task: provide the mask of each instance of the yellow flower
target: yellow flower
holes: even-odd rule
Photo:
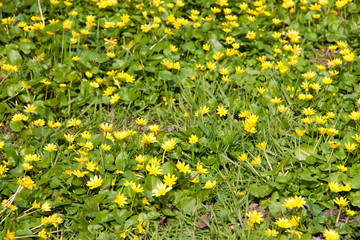
[[[123,130],[123,131],[114,132],[114,136],[117,140],[121,140],[127,138],[125,137],[129,136],[129,132],[127,130]]]
[[[255,39],[256,37],[256,33],[253,31],[248,31],[246,35],[246,38],[249,39]]]
[[[71,29],[72,27],[73,22],[67,19],[67,21],[66,19],[63,23],[63,28],[66,29]]]
[[[344,146],[347,151],[351,153],[353,151],[357,148],[357,144],[351,143],[345,143]]]
[[[40,127],[45,125],[45,121],[43,119],[39,119],[35,121],[33,121],[34,126]]]
[[[86,169],[90,171],[90,172],[94,172],[95,170],[99,170],[95,163],[91,161],[89,161],[88,163],[87,161],[86,168]]]
[[[325,229],[325,232],[324,230],[323,234],[326,240],[338,240],[340,237],[340,235],[334,230],[329,229]]]
[[[79,58],[81,57],[75,56],[71,58],[73,61],[77,61],[81,59]]]
[[[45,202],[41,207],[42,211],[46,212],[47,211],[51,211],[51,207],[49,202]]]
[[[175,45],[171,45],[170,43],[170,48],[171,52],[177,52],[178,50],[178,49]]]
[[[282,21],[280,19],[274,18],[273,17],[272,22],[276,25],[278,24]]]
[[[360,120],[360,112],[358,111],[352,111],[349,115],[348,114],[349,118],[355,121],[358,120]]]
[[[209,51],[210,49],[210,45],[207,43],[203,45],[203,49],[206,51]]]
[[[283,33],[278,32],[274,32],[273,34],[272,32],[272,37],[276,39],[280,38],[282,34]]]
[[[342,185],[341,187],[338,183],[334,182],[329,182],[328,185],[330,189],[331,192],[336,192],[334,193],[341,192],[342,190]]]
[[[316,112],[317,111],[312,108],[310,106],[309,108],[305,108],[303,109],[303,113],[307,116],[314,115]]]
[[[285,199],[285,201],[282,206],[283,206],[290,209],[303,207],[306,203],[304,198],[300,196],[294,196],[296,197],[291,197],[287,199]]]
[[[302,233],[302,232],[296,230],[290,229],[286,229],[285,232],[287,232],[291,234],[292,235],[297,236],[300,240]]]
[[[216,63],[214,63],[210,61],[206,63],[207,67],[210,71],[215,69],[216,67]]]
[[[0,165],[0,175],[3,175],[7,172],[8,168],[4,165]]]
[[[33,166],[28,163],[23,163],[22,166],[26,172],[27,171],[33,169]]]
[[[301,75],[308,80],[309,80],[315,77],[316,75],[316,73],[311,71],[307,72]]]
[[[176,142],[177,144],[176,139],[172,138],[171,139],[164,142],[161,146],[165,151],[169,151],[175,148]]]
[[[338,205],[341,207],[344,207],[348,205],[349,204],[349,200],[348,202],[347,198],[341,197],[339,198],[335,198],[333,201]]]
[[[347,167],[346,167],[342,165],[337,165],[338,171],[339,169],[342,173],[343,172],[347,171]]]
[[[27,154],[29,155],[25,155],[24,159],[26,160],[24,161],[30,162],[35,161],[39,161],[41,160],[41,156],[39,156],[36,154],[30,155],[32,154]]]
[[[247,214],[246,212],[246,216],[248,217],[248,224],[250,224],[252,230],[253,228],[254,230],[254,224],[256,223],[260,224],[264,219],[263,220],[263,215],[260,211],[258,214],[257,210],[253,210],[252,213],[250,210]]]
[[[240,155],[236,158],[238,159],[236,160],[243,161],[247,160],[248,154],[249,153],[244,153]]]
[[[45,231],[47,230],[43,229],[39,232],[38,236],[41,238],[45,239],[51,236],[50,235],[50,234]]]
[[[5,18],[1,20],[3,25],[9,25],[13,22],[14,18],[12,17],[7,17],[9,18]]]
[[[107,89],[103,92],[103,96],[107,97],[112,95],[115,89],[113,88],[115,87],[110,87],[106,88]]]
[[[161,168],[158,164],[156,164],[152,163],[154,164],[149,164],[146,166],[146,170],[148,171],[150,175],[156,175],[154,176],[161,175],[163,170]]]
[[[272,102],[276,104],[281,103],[283,100],[280,98],[274,97],[276,98],[271,99],[271,103]]]
[[[341,190],[344,191],[348,192],[349,191],[351,190],[351,186],[349,184],[345,184],[347,185],[341,186]]]
[[[149,200],[148,202],[147,198],[143,198],[142,200],[142,204],[146,205],[150,205]]]
[[[172,176],[169,172],[168,174],[164,176],[164,183],[170,187],[171,187],[176,184],[176,180],[179,179],[173,174]]]
[[[79,178],[83,177],[88,173],[90,172],[86,171],[74,170],[72,174],[77,176]]]
[[[279,232],[277,230],[273,229],[268,229],[265,231],[265,235],[269,237],[276,237],[277,236]]]
[[[261,158],[262,157],[258,156],[254,158],[255,159],[251,161],[251,164],[255,166],[259,166],[261,163]]]
[[[12,232],[8,229],[6,233],[6,237],[5,235],[4,240],[14,240],[15,234],[15,232]]]
[[[157,183],[156,189],[153,189],[152,192],[153,193],[152,196],[160,197],[161,196],[165,196],[167,192],[171,190],[173,188],[171,187],[167,187],[167,185],[162,183],[158,184]]]
[[[235,67],[235,69],[236,73],[240,73],[239,74],[246,72],[244,71],[247,71],[239,66]]]
[[[93,178],[89,178],[91,179],[87,182],[87,186],[91,189],[97,188],[98,187],[102,185],[103,180],[100,175],[99,178],[96,174]]]
[[[150,31],[152,27],[148,24],[143,24],[145,25],[141,25],[141,30],[145,33],[149,32]]]
[[[346,211],[346,215],[351,217],[352,216],[353,216],[357,213],[354,211],[349,209]]]
[[[275,224],[280,227],[283,228],[290,228],[292,225],[290,221],[288,220],[290,219],[280,218],[277,220],[276,220]]]
[[[19,114],[15,114],[12,118],[12,121],[17,122],[19,122],[26,119],[27,116],[23,115],[25,114],[20,113]]]
[[[255,146],[261,150],[264,150],[266,147],[267,143],[265,142],[263,142],[258,144]]]
[[[142,145],[149,143],[153,143],[157,142],[157,140],[154,134],[155,133],[150,133],[147,135],[145,134],[141,136],[141,141]]]
[[[36,199],[32,205],[33,208],[35,209],[39,209],[41,207],[40,203],[37,203]]]
[[[136,123],[140,125],[146,125],[148,122],[148,120],[141,118],[139,118],[135,120]]]
[[[124,238],[125,239],[126,238],[126,234],[128,230],[126,230],[120,234],[120,238]]]
[[[306,133],[306,130],[295,129],[296,134],[300,137]]]
[[[152,132],[156,132],[160,130],[159,125],[155,124],[154,125],[150,125],[149,128],[150,131]]]
[[[138,226],[139,233],[141,234],[145,234],[146,232],[146,228],[145,230],[142,226],[143,221],[140,219],[137,228]]]
[[[80,125],[81,124],[81,120],[75,119],[70,119],[69,121],[68,119],[67,126],[68,127],[75,127]]]
[[[329,141],[330,147],[332,148],[336,148],[341,145],[341,143],[333,141]]]
[[[57,151],[57,146],[55,144],[51,143],[47,144],[44,148],[44,150],[50,152]]]
[[[218,106],[216,110],[217,110],[217,114],[221,117],[226,116],[228,114],[228,110],[222,106]]]
[[[76,135],[66,134],[64,134],[64,136],[67,142],[68,141],[70,143],[72,143],[75,139]]]
[[[105,143],[104,143],[102,144],[101,145],[101,149],[106,152],[106,151],[110,151],[111,147],[111,146]]]
[[[48,126],[53,129],[56,128],[61,127],[62,124],[59,122],[55,122],[55,123],[52,121],[48,121]]]
[[[324,84],[328,85],[332,83],[332,79],[328,77],[324,77],[322,80]]]
[[[31,190],[32,188],[36,187],[36,185],[34,181],[28,176],[27,176],[23,178],[22,179],[18,178],[18,184],[26,188]]]
[[[190,144],[194,144],[198,142],[199,138],[195,135],[194,134],[189,137],[189,142]]]
[[[256,88],[261,95],[266,91],[266,89],[262,87],[256,87]]]
[[[119,207],[123,207],[126,203],[127,205],[126,199],[127,201],[127,197],[125,197],[125,195],[121,193],[118,193],[116,199],[113,201],[116,203],[118,203]]]
[[[215,179],[213,182],[210,180],[208,180],[205,184],[204,188],[207,189],[213,189],[216,185],[217,183]]]
[[[24,111],[26,112],[31,113],[38,107],[36,107],[33,105],[28,104],[27,106],[24,106],[25,110]]]
[[[219,52],[215,52],[214,56],[213,54],[213,59],[217,61],[217,60],[221,59],[224,55],[223,53]]]
[[[135,182],[132,186],[131,184],[131,187],[135,193],[140,193],[144,191],[142,186],[140,184],[136,185]]]
[[[99,86],[99,83],[95,82],[90,82],[90,86],[93,88],[99,88],[100,84]]]
[[[205,107],[200,107],[199,110],[196,111],[194,115],[197,117],[200,115],[204,115],[210,112],[210,109],[208,107],[204,106]]]
[[[177,169],[178,167],[179,172],[186,174],[186,173],[190,172],[190,168],[189,164],[187,164],[184,162],[178,162],[176,165]]]
[[[208,170],[204,168],[200,165],[199,161],[196,166],[196,171],[200,174],[204,174],[209,173],[206,171]]]

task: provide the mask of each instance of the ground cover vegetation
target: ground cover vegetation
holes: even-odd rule
[[[359,61],[360,5],[350,0],[244,0],[238,1],[216,0],[156,0],[146,1],[88,0],[84,1],[36,0],[1,0],[0,5],[0,120],[0,239],[19,239],[353,239],[359,239],[360,175],[359,153],[360,131]]]

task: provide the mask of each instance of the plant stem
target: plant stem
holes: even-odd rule
[[[340,206],[339,212],[337,217],[335,225],[337,226],[341,213],[342,210],[342,206]]]
[[[182,190],[193,180],[200,174],[198,172],[194,177],[185,184],[181,189]]]

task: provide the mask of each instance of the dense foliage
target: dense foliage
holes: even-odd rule
[[[360,5],[350,0],[245,0],[239,1],[217,0],[152,0],[146,1],[90,0],[1,0],[0,5],[0,202],[0,238],[8,240],[21,238],[78,239],[359,239],[360,175],[359,152],[360,134],[360,83],[359,39],[360,29]]]

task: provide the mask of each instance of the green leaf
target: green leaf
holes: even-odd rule
[[[9,125],[10,125],[10,127],[13,131],[18,132],[22,129],[24,125],[21,121],[19,122],[17,122],[11,121]]]
[[[300,146],[299,146],[294,149],[294,153],[297,159],[302,160],[300,161],[306,160],[306,158],[312,154],[314,154],[314,146],[306,145],[302,145]]]
[[[7,55],[9,59],[10,64],[15,65],[19,67],[21,66],[22,62],[23,61],[21,56],[19,52],[11,49],[11,50],[8,51]]]
[[[263,198],[271,193],[273,189],[271,186],[265,185],[252,184],[249,189],[250,193],[251,194],[256,197],[259,198]]]
[[[265,200],[260,202],[260,205],[263,207],[268,207],[270,211],[273,216],[278,216],[279,212],[280,212],[285,209],[283,207],[281,202],[279,202],[279,198],[280,196],[278,192],[274,192],[271,197]]]
[[[183,45],[182,46],[183,50],[186,51],[191,51],[189,52],[194,53],[196,49],[195,43],[193,41],[189,41],[191,42],[188,42]]]
[[[164,215],[167,216],[171,217],[175,217],[177,214],[173,212],[169,209],[164,209],[163,212]]]
[[[131,215],[132,217],[133,212],[126,209],[115,209],[114,212],[115,219],[119,224],[123,224]]]
[[[351,192],[348,196],[348,198],[353,206],[360,207],[360,191],[355,191],[357,192]]]
[[[190,215],[193,214],[197,207],[197,202],[195,198],[193,197],[188,196],[184,193],[179,191],[174,192],[174,194],[175,197],[174,204],[177,208],[185,213]]]
[[[144,188],[150,191],[152,191],[155,187],[156,189],[156,185],[161,183],[161,181],[158,177],[151,175],[147,175],[149,176],[146,176],[145,180],[145,184]]]
[[[357,175],[353,178],[349,178],[343,182],[346,184],[349,184],[350,185],[352,189],[360,189],[360,175]]]
[[[88,226],[88,230],[92,233],[100,232],[104,229],[103,226],[102,226],[98,224],[92,224]]]
[[[116,166],[121,170],[125,170],[129,159],[129,157],[127,153],[128,152],[122,151],[124,152],[120,152],[116,158],[115,163]]]
[[[350,86],[351,86],[357,82],[357,80],[356,76],[355,76],[348,72],[344,73],[343,77],[343,81],[345,85]]]
[[[18,48],[26,54],[29,54],[31,51],[32,50],[36,48],[35,44],[30,42],[20,42],[19,45],[20,48]]]
[[[161,214],[155,211],[152,211],[148,213],[147,212],[148,218],[153,220],[154,219],[158,219],[161,215]]]
[[[319,206],[313,203],[307,198],[305,198],[305,200],[310,211],[315,217],[319,216],[321,214],[322,210]]]
[[[160,72],[159,73],[159,79],[170,80],[174,79],[174,76],[173,75],[170,71],[164,70]]]
[[[210,39],[209,42],[210,45],[212,50],[216,51],[217,52],[222,52],[224,51],[224,47],[223,46],[218,40],[214,39]]]

